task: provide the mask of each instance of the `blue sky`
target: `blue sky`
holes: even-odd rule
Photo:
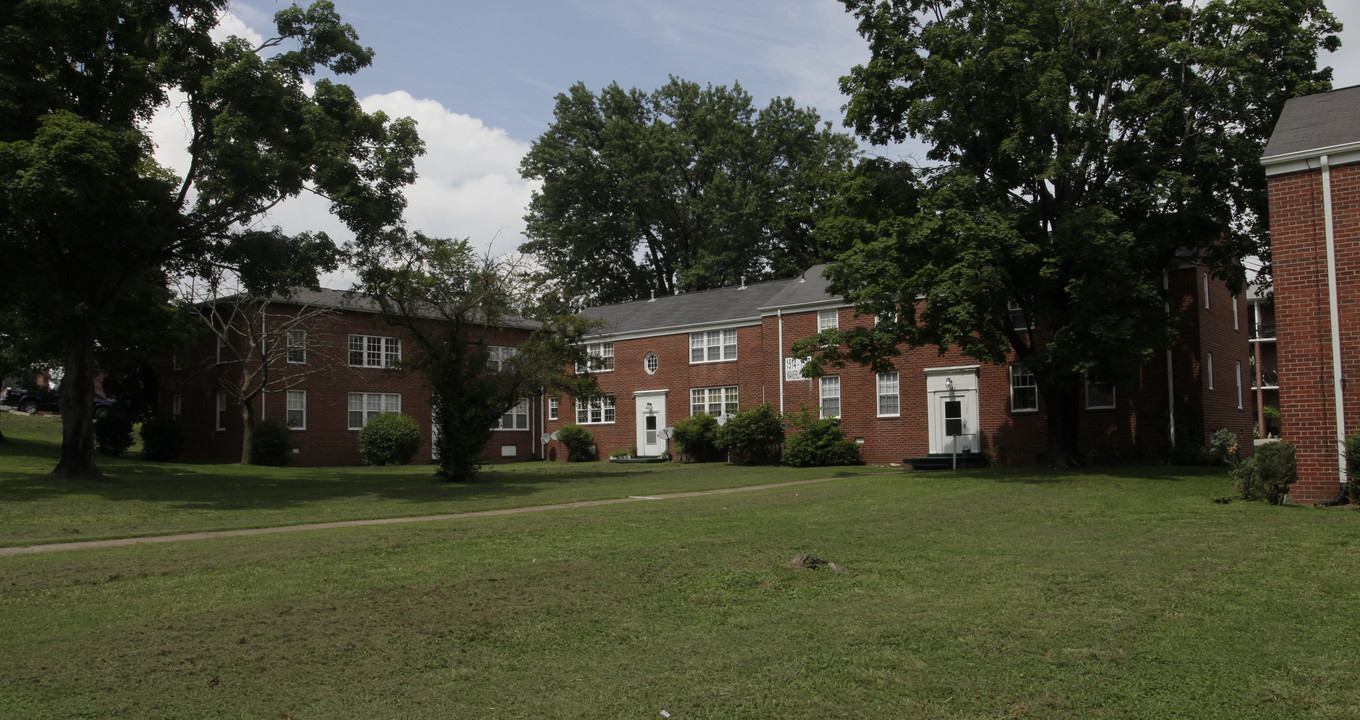
[[[595,91],[611,82],[651,91],[673,75],[703,84],[728,85],[738,81],[760,107],[776,96],[790,96],[801,106],[812,106],[839,128],[842,117],[838,78],[869,55],[852,19],[835,0],[516,0],[432,2],[425,0],[334,0],[337,10],[376,54],[373,66],[345,79],[363,99],[367,109],[416,118],[429,150],[416,166],[421,177],[409,191],[408,224],[433,235],[469,238],[475,246],[499,256],[522,243],[523,212],[534,186],[518,177],[519,158],[551,122],[555,96],[579,80]],[[1331,8],[1351,30],[1343,34],[1343,51],[1322,60],[1336,68],[1336,87],[1360,84],[1360,0],[1331,0]],[[292,230],[321,229],[343,238],[344,232],[316,198],[305,198],[277,209],[265,222]],[[256,38],[270,29],[272,14],[290,3],[283,0],[252,0],[234,3],[222,31]],[[164,163],[176,165],[175,138],[183,125],[167,112],[156,120]],[[879,152],[900,157],[920,152],[906,145]],[[346,287],[347,276],[328,278],[333,287]]]

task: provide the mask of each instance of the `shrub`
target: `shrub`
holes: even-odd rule
[[[720,427],[715,416],[701,413],[684,419],[674,425],[674,441],[677,452],[692,462],[711,462],[724,459],[716,443]]]
[[[381,413],[370,419],[359,432],[360,455],[367,465],[404,465],[410,462],[420,447],[420,433],[418,425],[414,419],[402,413]]]
[[[785,432],[783,420],[767,403],[757,407],[740,411],[719,429],[716,443],[718,448],[727,452],[734,462],[746,464],[773,464],[778,462],[780,446],[784,442]]]
[[[183,424],[171,418],[157,418],[144,422],[139,430],[142,441],[142,454],[145,459],[156,461],[167,461],[172,460],[181,454],[184,442]]]
[[[1265,421],[1265,428],[1262,429],[1266,434],[1272,436],[1276,434],[1280,431],[1282,415],[1279,409],[1271,405],[1264,405],[1262,408],[1262,415]]]
[[[1343,449],[1346,460],[1346,472],[1350,497],[1353,502],[1360,502],[1360,479],[1360,432],[1356,432],[1345,438]]]
[[[274,419],[268,419],[256,423],[251,435],[251,457],[253,465],[276,466],[286,465],[290,459],[292,447],[287,426],[281,421]]]
[[[558,431],[558,438],[568,450],[568,462],[581,462],[595,459],[595,444],[592,434],[583,427],[573,424],[568,424]]]
[[[845,437],[838,418],[815,418],[811,412],[804,411],[791,414],[792,424],[800,429],[799,433],[789,438],[783,457],[784,463],[797,467],[807,467],[862,464],[858,444]]]
[[[129,415],[115,408],[104,417],[94,421],[94,431],[97,450],[102,454],[116,457],[120,455],[134,444],[133,429],[133,420]]]
[[[1297,480],[1297,469],[1295,448],[1291,443],[1280,441],[1267,444],[1256,449],[1255,457],[1243,462],[1231,473],[1237,481],[1238,489],[1244,500],[1263,500],[1275,506],[1284,502],[1290,485]]]

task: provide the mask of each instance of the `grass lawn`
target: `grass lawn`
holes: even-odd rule
[[[758,492],[396,526],[365,527],[0,558],[0,718],[647,718],[760,718],[1360,718],[1360,645],[1353,620],[1360,615],[1360,512],[1209,500],[1232,491],[1221,470],[1131,467],[1058,476],[1012,471],[867,476]],[[799,551],[847,566],[846,573],[788,567]],[[20,505],[61,511],[57,488]],[[163,507],[145,522],[176,524],[174,507]],[[509,492],[505,502],[538,503],[540,492]],[[110,490],[82,502],[122,506]],[[279,511],[269,504],[237,511],[245,518]],[[288,481],[271,472],[281,505]]]
[[[107,479],[96,482],[53,481],[44,477],[56,464],[60,441],[60,418],[9,413],[0,418],[0,427],[10,442],[0,446],[0,547],[163,534],[375,518],[431,515],[764,484],[791,480],[894,471],[890,468],[744,468],[722,465],[576,463],[572,464],[533,462],[488,467],[476,483],[448,484],[435,479],[432,466],[323,468],[264,468],[225,464],[158,463],[141,460],[138,446],[121,458],[96,458]]]

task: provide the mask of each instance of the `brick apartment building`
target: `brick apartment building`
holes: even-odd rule
[[[255,401],[256,419],[277,419],[287,423],[294,448],[293,465],[359,465],[358,430],[378,412],[397,411],[413,417],[421,428],[422,442],[414,463],[431,462],[432,416],[429,390],[420,374],[397,367],[414,350],[408,330],[384,324],[373,300],[331,290],[301,292],[289,299],[271,301],[266,307],[238,316],[237,322],[249,322],[252,332],[232,332],[223,343],[213,336],[203,341],[162,378],[162,397],[167,410],[184,425],[186,459],[232,463],[240,458],[245,426],[236,394],[230,388],[246,372],[258,371],[261,362],[268,362],[271,381],[266,392]],[[541,417],[528,399],[505,416],[482,454],[485,461],[514,461],[540,457]],[[495,354],[521,344],[538,324],[515,319],[502,328],[488,328],[485,340]],[[275,349],[251,353],[245,344],[261,340]]]
[[[1292,502],[1317,502],[1335,498],[1344,479],[1344,460],[1339,443],[1348,434],[1360,430],[1360,397],[1348,392],[1346,379],[1360,373],[1360,90],[1359,86],[1289,100],[1284,108],[1262,157],[1268,181],[1272,253],[1274,265],[1274,306],[1279,365],[1279,398],[1283,421],[1283,437],[1297,447],[1300,479],[1290,490]]]
[[[847,328],[872,322],[827,293],[821,265],[798,278],[684,294],[590,309],[584,313],[605,323],[590,349],[604,399],[581,404],[568,397],[544,397],[547,432],[574,422],[592,431],[601,457],[633,447],[642,456],[661,455],[670,448],[661,430],[696,412],[728,413],[766,403],[781,411],[809,410],[840,417],[845,434],[860,443],[863,458],[870,463],[900,462],[903,458],[958,451],[990,452],[1005,464],[1031,464],[1044,452],[1046,441],[1045,407],[1031,376],[1017,363],[987,366],[951,350],[942,354],[933,348],[904,350],[893,373],[875,374],[870,369],[849,367],[819,379],[803,378],[790,351],[794,342],[827,327]],[[1254,419],[1248,386],[1251,380],[1246,304],[1193,263],[1180,263],[1166,272],[1170,311],[1183,318],[1177,345],[1141,371],[1136,382],[1116,387],[1088,384],[1080,417],[1082,447],[1097,461],[1163,457],[1173,441],[1205,444],[1212,431],[1226,427],[1248,440]],[[948,435],[945,428],[962,426],[960,436]],[[549,458],[565,456],[551,443]]]

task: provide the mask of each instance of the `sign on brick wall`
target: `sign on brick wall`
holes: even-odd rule
[[[801,375],[802,371],[808,360],[790,357],[785,359],[785,382],[807,380],[809,379]]]

